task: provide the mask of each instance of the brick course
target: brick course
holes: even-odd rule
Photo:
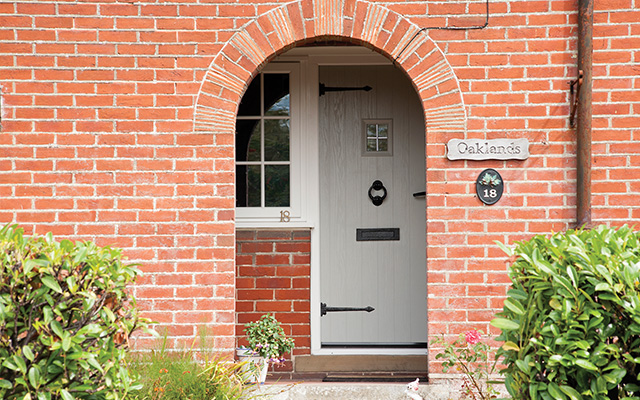
[[[576,1],[492,1],[489,28],[463,31],[431,30],[417,33],[422,26],[481,25],[484,21],[484,2],[313,0],[286,2],[167,1],[162,3],[113,1],[59,2],[43,1],[6,1],[0,4],[0,222],[17,222],[30,233],[53,232],[56,236],[124,247],[126,255],[147,273],[134,290],[142,308],[168,330],[174,344],[197,335],[197,325],[208,325],[215,333],[214,347],[229,350],[236,344],[236,317],[246,316],[240,308],[242,285],[253,280],[252,292],[274,293],[269,286],[283,284],[282,278],[247,278],[239,272],[243,265],[275,265],[281,256],[301,252],[297,239],[261,252],[264,242],[236,237],[234,218],[234,123],[237,104],[253,74],[279,52],[320,39],[368,46],[393,59],[412,80],[424,105],[427,130],[427,244],[430,335],[453,334],[474,327],[496,334],[487,322],[500,305],[506,289],[505,258],[492,241],[514,242],[535,234],[567,229],[575,225],[575,132],[568,124],[569,102],[568,81],[576,77]],[[640,221],[640,116],[640,0],[595,1],[594,20],[593,221],[618,225]],[[527,137],[531,143],[531,157],[525,161],[447,161],[443,146],[450,138],[465,138]],[[498,168],[506,182],[504,199],[492,207],[483,206],[474,196],[474,180],[483,168]],[[295,310],[296,300],[305,293],[304,276],[290,279],[292,298],[270,300],[273,307],[291,304],[295,316],[305,315],[304,307]],[[250,248],[236,255],[236,242]],[[257,314],[263,302],[251,302]]]

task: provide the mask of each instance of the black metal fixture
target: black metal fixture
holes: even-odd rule
[[[372,90],[372,87],[367,85],[368,86],[358,87],[328,87],[324,85],[326,84],[320,83],[319,86],[319,96],[323,96],[326,92],[349,91],[367,91],[367,92]]]
[[[321,303],[321,316],[325,316],[329,312],[355,312],[362,311],[370,313],[376,309],[370,306],[364,307],[330,307],[325,304],[327,303]]]
[[[569,119],[571,127],[575,127],[576,121],[575,117],[577,112],[578,106],[578,99],[580,96],[580,91],[583,81],[584,74],[582,70],[579,70],[578,75],[576,79],[569,82],[570,88],[570,119]],[[574,91],[574,86],[575,88],[575,94]]]
[[[400,228],[356,228],[356,241],[387,241],[391,240],[395,241],[400,240]]]
[[[380,180],[375,180],[372,184],[368,191],[368,195],[370,199],[375,206],[380,206],[384,201],[387,195],[387,190],[383,184]],[[374,197],[373,192],[376,191],[381,191],[383,192],[382,196],[376,195]]]
[[[416,32],[409,42],[402,49],[395,58],[395,62],[399,59],[402,54],[416,38],[420,33],[429,30],[476,30],[483,29],[489,25],[489,0],[486,0],[486,16],[485,21],[483,25],[469,26],[430,26],[421,28],[418,32]]]
[[[413,197],[415,198],[420,197],[425,197],[426,195],[426,191],[421,191],[423,192],[417,192],[413,193]]]

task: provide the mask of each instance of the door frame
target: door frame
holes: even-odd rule
[[[302,134],[306,136],[305,144],[302,150],[302,158],[305,162],[307,168],[308,190],[305,201],[308,207],[308,226],[311,230],[310,267],[310,321],[311,355],[423,355],[428,354],[428,349],[328,349],[321,348],[320,309],[320,263],[321,259],[319,237],[319,197],[321,193],[319,186],[319,170],[320,166],[318,134],[319,120],[318,112],[319,104],[318,90],[319,86],[318,71],[320,66],[377,65],[393,65],[393,62],[375,51],[359,46],[328,46],[326,47],[297,47],[275,58],[273,62],[293,62],[300,63],[301,73],[301,87],[303,102],[305,106],[303,110]]]

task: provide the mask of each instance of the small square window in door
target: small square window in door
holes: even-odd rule
[[[363,120],[362,151],[363,156],[392,156],[392,119],[367,119]]]

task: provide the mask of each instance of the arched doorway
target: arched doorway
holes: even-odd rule
[[[256,268],[237,268],[243,289],[238,290],[239,323],[243,324],[259,311],[275,313],[288,321],[291,332],[299,331],[306,321],[310,349],[296,358],[296,372],[326,373],[330,379],[337,379],[335,374],[375,372],[403,372],[426,377],[427,331],[425,186],[425,127],[420,101],[409,79],[384,56],[362,47],[329,47],[315,46],[298,48],[275,58],[253,79],[240,103],[236,125],[236,201],[239,236],[251,235],[253,242],[241,241],[237,251],[245,257],[252,246],[263,251],[252,255]],[[283,293],[294,292],[290,281],[303,279],[305,275],[285,277],[284,253],[272,254],[272,264],[258,265],[265,252],[284,247],[287,243],[267,241],[263,233],[275,229],[281,232],[292,230],[310,232],[310,290],[289,303]],[[294,309],[300,302],[309,302],[308,310],[303,319]],[[295,270],[294,255],[290,255],[291,270]],[[291,245],[295,235],[286,234]]]

